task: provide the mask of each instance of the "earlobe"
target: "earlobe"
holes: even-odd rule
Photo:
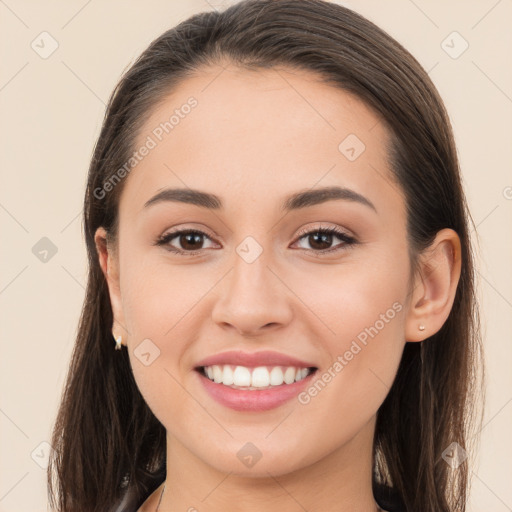
[[[434,241],[431,245],[419,258],[420,267],[413,288],[406,324],[405,339],[412,342],[422,341],[439,331],[448,317],[454,301],[461,270],[461,249],[459,236],[454,230],[446,228],[438,232]]]
[[[127,333],[124,327],[125,324],[120,293],[118,263],[112,251],[108,246],[107,239],[107,233],[103,227],[99,227],[96,231],[95,236],[95,242],[100,266],[107,283],[114,322],[112,327],[113,337],[119,339],[120,336],[125,341]],[[119,341],[115,343],[119,346]]]

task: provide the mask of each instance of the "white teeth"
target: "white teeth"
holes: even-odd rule
[[[253,369],[252,373],[251,386],[260,388],[262,387],[266,387],[270,385],[270,376],[268,371],[266,367],[257,367]]]
[[[234,384],[234,375],[232,370],[230,366],[225,366],[222,373],[222,383],[225,385],[230,385]]]
[[[286,384],[290,384],[294,382],[296,373],[296,369],[292,367],[288,367],[285,372],[284,375],[284,381]]]
[[[223,372],[221,367],[217,365],[214,365],[213,368],[213,378],[214,382],[218,383],[222,382],[223,376]]]
[[[265,388],[287,384],[291,384],[305,378],[311,372],[306,368],[284,367],[277,366],[275,367],[269,367],[263,366],[252,368],[242,366],[220,365],[214,365],[203,368],[209,379],[217,383],[236,388],[243,387],[250,389],[261,388]]]
[[[237,386],[251,386],[251,373],[249,369],[241,366],[237,366],[233,374],[233,384]]]
[[[274,386],[283,384],[284,380],[284,378],[282,370],[280,367],[275,367],[271,370],[270,375],[270,385],[274,385]]]
[[[301,380],[309,374],[307,373],[309,373],[307,368],[303,368],[299,370],[301,371],[297,371],[297,373],[295,377],[295,381]]]

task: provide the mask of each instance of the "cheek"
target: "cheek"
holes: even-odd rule
[[[287,276],[288,282],[293,282],[293,289],[297,296],[303,298],[305,306],[300,306],[308,313],[306,323],[322,334],[322,338],[328,346],[330,355],[342,353],[350,348],[352,340],[357,339],[363,344],[371,339],[385,340],[373,345],[382,345],[398,338],[400,341],[403,328],[403,312],[407,295],[408,265],[401,256],[390,251],[388,258],[383,250],[377,255],[375,250],[375,257],[354,258],[338,265],[314,268],[308,271],[308,279],[304,279],[305,271],[299,270]]]
[[[123,311],[128,328],[133,338],[148,337],[160,340],[173,338],[173,330],[184,320],[189,321],[189,314],[193,314],[195,305],[204,292],[204,284],[193,278],[194,274],[185,270],[182,266],[177,265],[173,266],[167,262],[145,260],[141,257],[138,263],[127,267],[122,278]],[[175,344],[167,343],[169,349],[173,348]]]
[[[348,301],[339,301],[340,307],[336,312],[332,311],[331,326],[335,333],[325,335],[323,341],[331,359],[320,369],[311,384],[299,397],[299,402],[303,407],[303,414],[310,418],[323,418],[321,425],[322,434],[319,449],[328,453],[333,444],[342,445],[355,436],[376,414],[388,394],[396,374],[403,350],[403,324],[404,309],[401,303],[393,300],[396,296],[384,294],[369,295],[360,289],[353,291]]]
[[[183,275],[177,268],[171,272],[168,266],[154,265],[144,265],[142,259],[139,264],[125,267],[121,274],[121,284],[124,318],[129,334],[128,344],[131,366],[138,387],[149,407],[161,421],[160,412],[181,407],[181,403],[186,399],[178,382],[182,382],[183,374],[180,363],[188,345],[188,341],[194,338],[190,323],[198,297],[198,292],[183,279]],[[188,326],[188,333],[183,332],[184,326]]]
[[[296,291],[298,296],[307,296],[309,309],[316,314],[310,317],[317,329],[316,338],[321,338],[323,347],[328,353],[329,359],[315,381],[314,389],[307,390],[302,402],[313,410],[318,406],[318,415],[325,406],[340,418],[348,414],[352,425],[359,425],[370,418],[378,409],[389,391],[397,371],[405,342],[404,334],[405,322],[405,299],[407,295],[408,264],[390,252],[390,258],[382,257],[383,253],[371,263],[340,266],[339,271],[323,275],[319,274],[307,282],[307,294],[304,282]]]

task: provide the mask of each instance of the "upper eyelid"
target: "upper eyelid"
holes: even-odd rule
[[[300,237],[313,232],[326,231],[332,231],[339,232],[335,235],[344,235],[350,238],[356,238],[347,230],[339,226],[321,224],[318,226],[313,226],[302,228],[298,231],[297,236]]]
[[[342,234],[352,238],[356,238],[344,229],[338,226],[333,226],[321,224],[322,225],[301,228],[296,235],[296,237],[301,238],[304,236],[313,232],[318,232],[324,230],[333,231],[339,231],[342,233],[335,233],[336,236]],[[170,231],[163,233],[159,238],[163,238],[172,235],[177,235],[185,232],[186,233],[193,232],[202,234],[207,236],[211,239],[215,239],[215,236],[211,235],[206,228],[184,227],[180,227]]]

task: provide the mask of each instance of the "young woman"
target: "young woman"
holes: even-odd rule
[[[319,0],[245,0],[224,11],[197,14],[157,38],[122,78],[111,97],[90,167],[83,217],[90,265],[86,297],[68,379],[54,431],[48,476],[50,505],[59,511],[236,511],[445,512],[466,510],[471,426],[476,423],[473,407],[481,353],[468,214],[449,118],[434,85],[417,61],[389,35],[361,16],[344,7]]]

